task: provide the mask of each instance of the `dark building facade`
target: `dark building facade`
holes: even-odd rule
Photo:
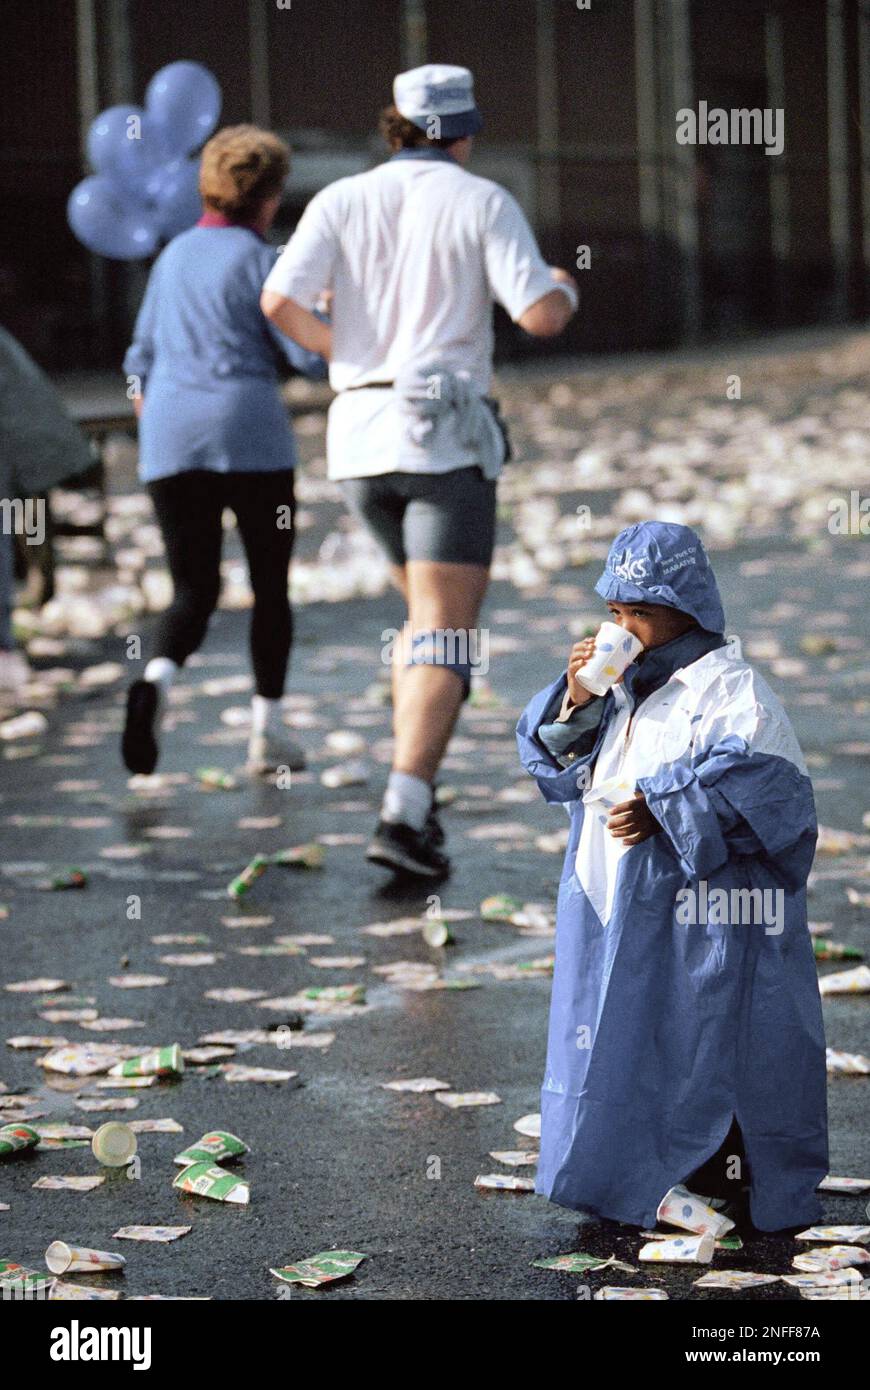
[[[150,75],[179,57],[201,61],[215,73],[224,91],[223,124],[254,119],[290,137],[296,153],[281,232],[286,234],[317,187],[384,157],[374,127],[396,71],[425,61],[459,62],[472,68],[486,123],[471,168],[509,186],[523,204],[550,260],[571,267],[581,258],[582,308],[563,344],[571,351],[591,352],[667,346],[775,327],[862,319],[870,302],[870,2],[864,0],[471,0],[70,0],[4,0],[0,82],[0,178],[6,215],[0,225],[0,320],[48,367],[111,365],[124,346],[147,267],[118,265],[87,254],[65,225],[65,199],[84,173],[83,136],[97,111],[118,101],[141,102]],[[681,144],[676,137],[678,111],[702,109],[784,113],[782,152],[772,154],[759,142]],[[500,349],[508,355],[535,348],[501,320]]]

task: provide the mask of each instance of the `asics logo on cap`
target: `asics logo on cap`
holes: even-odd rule
[[[437,105],[449,101],[459,101],[465,99],[472,100],[468,86],[452,87],[426,86],[422,91],[420,100],[428,105]]]
[[[623,551],[619,561],[609,565],[611,572],[618,578],[628,581],[637,581],[648,577],[648,564],[647,559],[642,557],[634,558],[629,551]]]

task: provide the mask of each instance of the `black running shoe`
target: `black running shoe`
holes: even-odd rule
[[[446,836],[439,818],[438,809],[433,796],[432,804],[425,825],[425,831],[434,847],[439,849],[445,844]]]
[[[159,690],[154,682],[141,679],[134,682],[128,690],[126,717],[121,746],[123,762],[131,773],[149,775],[155,771],[159,755],[155,726],[159,703]]]
[[[449,873],[449,861],[434,843],[427,826],[420,832],[403,823],[395,823],[379,820],[374,836],[366,852],[367,859],[396,871],[426,878],[442,878]]]

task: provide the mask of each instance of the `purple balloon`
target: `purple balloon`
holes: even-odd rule
[[[215,129],[221,111],[222,99],[220,86],[211,72],[199,63],[183,60],[168,65],[157,72],[149,83],[146,92],[146,109],[159,131],[167,152],[171,155],[185,155],[199,148]]]
[[[199,173],[200,163],[198,159],[179,158],[164,165],[157,172],[152,182],[157,224],[162,237],[168,240],[194,225],[202,214],[202,205],[199,190]]]
[[[67,216],[70,227],[81,242],[90,250],[105,257],[121,260],[132,260],[150,257],[157,247],[158,231],[153,214],[144,206],[131,199],[127,191],[104,175],[91,175],[81,182],[72,190],[67,205]]]
[[[87,149],[89,160],[98,174],[103,174],[128,187],[142,199],[147,178],[167,157],[157,125],[144,109],[129,105],[118,105],[106,109],[92,122],[87,139]]]

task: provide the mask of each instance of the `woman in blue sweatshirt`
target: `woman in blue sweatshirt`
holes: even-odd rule
[[[219,596],[223,510],[229,507],[235,514],[246,555],[254,598],[249,635],[255,685],[247,767],[256,774],[305,764],[302,752],[282,733],[281,704],[292,638],[292,617],[288,596],[288,570],[293,543],[295,445],[288,416],[277,389],[280,358],[305,375],[325,377],[325,363],[276,330],[259,310],[260,292],[276,255],[265,239],[278,208],[289,163],[289,148],[273,134],[245,125],[220,130],[203,149],[200,181],[205,213],[197,225],[171,241],[154,264],[124,364],[139,416],[139,471],[153,502],[174,586],[173,602],[158,620],[151,659],[129,692],[121,753],[130,772],[151,773],[158,762],[160,720],[173,679],[190,654],[200,646]]]

